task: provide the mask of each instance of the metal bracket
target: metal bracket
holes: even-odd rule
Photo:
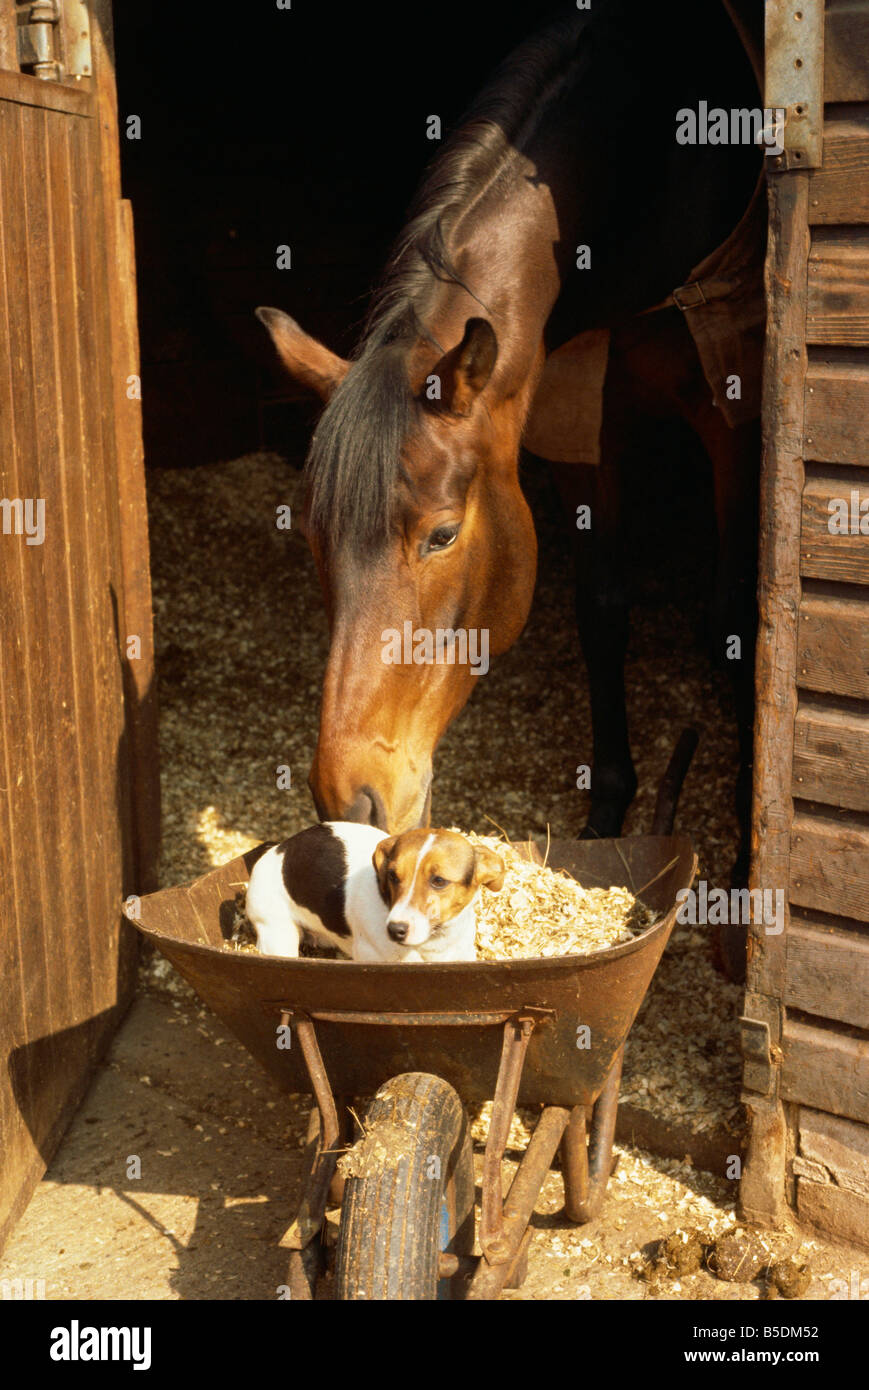
[[[62,9],[62,20],[64,55],[63,59],[64,75],[77,79],[86,78],[93,75],[89,8],[87,0],[63,0]]]
[[[824,0],[766,0],[765,77],[765,105],[768,111],[785,111],[785,119],[777,149],[767,153],[767,167],[775,172],[820,167],[822,160],[823,114]]]
[[[530,1005],[516,1010],[482,1011],[382,1011],[336,1010],[316,1009],[300,1011],[282,1001],[266,1000],[261,1002],[261,1007],[269,1014],[279,1011],[284,1026],[292,1022],[294,1017],[301,1017],[318,1022],[358,1025],[405,1027],[474,1027],[502,1025],[511,1020],[520,1023],[527,1019],[539,1026],[557,1017],[557,1010]]]
[[[773,1073],[772,1056],[769,1025],[765,1022],[744,1016],[739,1019],[740,1027],[740,1050],[745,1063],[743,1085],[746,1089],[767,1097],[773,1089]]]

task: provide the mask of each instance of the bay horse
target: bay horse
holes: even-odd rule
[[[742,634],[743,766],[750,769],[753,521],[759,450],[756,423],[729,428],[715,404],[679,306],[654,310],[731,231],[752,199],[762,158],[753,145],[678,144],[676,109],[718,102],[725,107],[758,105],[754,73],[723,5],[674,0],[661,7],[624,0],[595,0],[592,8],[559,16],[507,58],[429,167],[394,249],[351,361],[341,359],[278,309],[258,309],[286,369],[325,400],[306,463],[305,526],[325,596],[331,640],[310,786],[320,818],[365,821],[394,833],[428,822],[434,747],[475,686],[470,663],[384,659],[385,634],[485,631],[492,656],[512,646],[528,617],[536,575],[536,532],[518,478],[519,445],[548,354],[586,329],[611,329],[599,467],[558,468],[558,481],[572,516],[578,497],[590,497],[592,529],[577,536],[576,611],[590,680],[593,727],[592,805],[585,834],[617,835],[637,785],[628,740],[623,671],[628,613],[620,566],[618,459],[637,411],[680,415],[697,431],[712,460],[720,552],[714,623],[719,635]],[[591,269],[578,269],[579,246],[589,247]]]

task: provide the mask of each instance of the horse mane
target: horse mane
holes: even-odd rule
[[[572,12],[526,40],[505,59],[429,167],[411,204],[407,221],[394,246],[368,312],[349,372],[326,406],[313,437],[306,464],[310,523],[329,545],[346,538],[356,550],[377,550],[385,544],[392,526],[395,485],[401,469],[401,451],[422,410],[409,387],[406,353],[421,335],[443,352],[423,323],[419,307],[439,282],[455,282],[474,294],[457,273],[449,252],[449,236],[458,221],[504,173],[512,154],[522,148],[572,69],[578,37],[590,20],[587,12]]]

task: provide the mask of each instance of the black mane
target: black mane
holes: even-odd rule
[[[395,485],[401,464],[401,452],[420,411],[409,386],[406,363],[408,350],[420,336],[430,337],[420,310],[439,282],[463,283],[450,259],[448,236],[456,221],[502,176],[513,152],[522,148],[569,71],[579,35],[588,22],[588,13],[574,12],[527,40],[504,61],[429,168],[411,206],[407,222],[394,247],[368,314],[351,369],[323,412],[306,463],[310,502],[310,523],[329,544],[345,538],[357,549],[377,549],[385,543],[391,526]]]

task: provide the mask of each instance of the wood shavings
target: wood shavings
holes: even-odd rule
[[[301,479],[297,470],[275,454],[259,453],[192,470],[157,469],[148,471],[149,515],[159,691],[163,827],[160,881],[165,885],[183,883],[267,840],[281,841],[316,820],[305,780],[316,739],[321,678],[328,649],[327,626],[310,553],[298,529],[277,530],[276,507],[289,505],[297,513]],[[278,785],[277,768],[289,767],[291,786]]]
[[[415,1133],[407,1121],[383,1120],[365,1127],[362,1137],[338,1159],[337,1166],[339,1172],[344,1178],[379,1174],[384,1167],[396,1168],[403,1159],[412,1159],[415,1152]]]
[[[742,1000],[742,989],[721,979],[704,949],[691,939],[693,933],[677,926],[627,1041],[621,1098],[689,1128],[694,1133],[726,1132],[731,1152],[738,1153],[744,1130],[739,1094],[742,1064],[737,1023]]]
[[[223,949],[228,951],[258,954],[255,931],[245,914],[245,890],[241,889],[235,896],[233,904],[233,916],[230,925],[230,934],[223,944]]]
[[[257,837],[240,832],[227,825],[216,807],[208,804],[198,815],[196,825],[196,834],[200,841],[206,848],[213,867],[216,867],[246,853],[262,842]]]
[[[677,1212],[685,1223],[701,1231],[710,1240],[732,1225],[736,1185],[676,1159],[666,1159],[617,1143],[613,1148],[619,1159],[618,1168],[610,1180],[609,1191],[615,1195],[623,1193],[633,1199],[638,1197],[650,1212]]]
[[[473,844],[485,846],[498,854],[505,866],[504,883],[498,893],[482,891],[477,901],[477,957],[483,961],[586,954],[632,940],[656,921],[658,916],[634,897],[626,887],[584,888],[570,874],[531,862],[504,840],[471,832],[468,837]]]
[[[540,1114],[540,1108],[535,1109],[522,1107],[512,1115],[506,1149],[523,1151],[530,1140],[531,1134]],[[470,1116],[470,1133],[474,1142],[484,1146],[487,1141],[493,1108],[493,1102],[487,1101],[475,1109]]]

